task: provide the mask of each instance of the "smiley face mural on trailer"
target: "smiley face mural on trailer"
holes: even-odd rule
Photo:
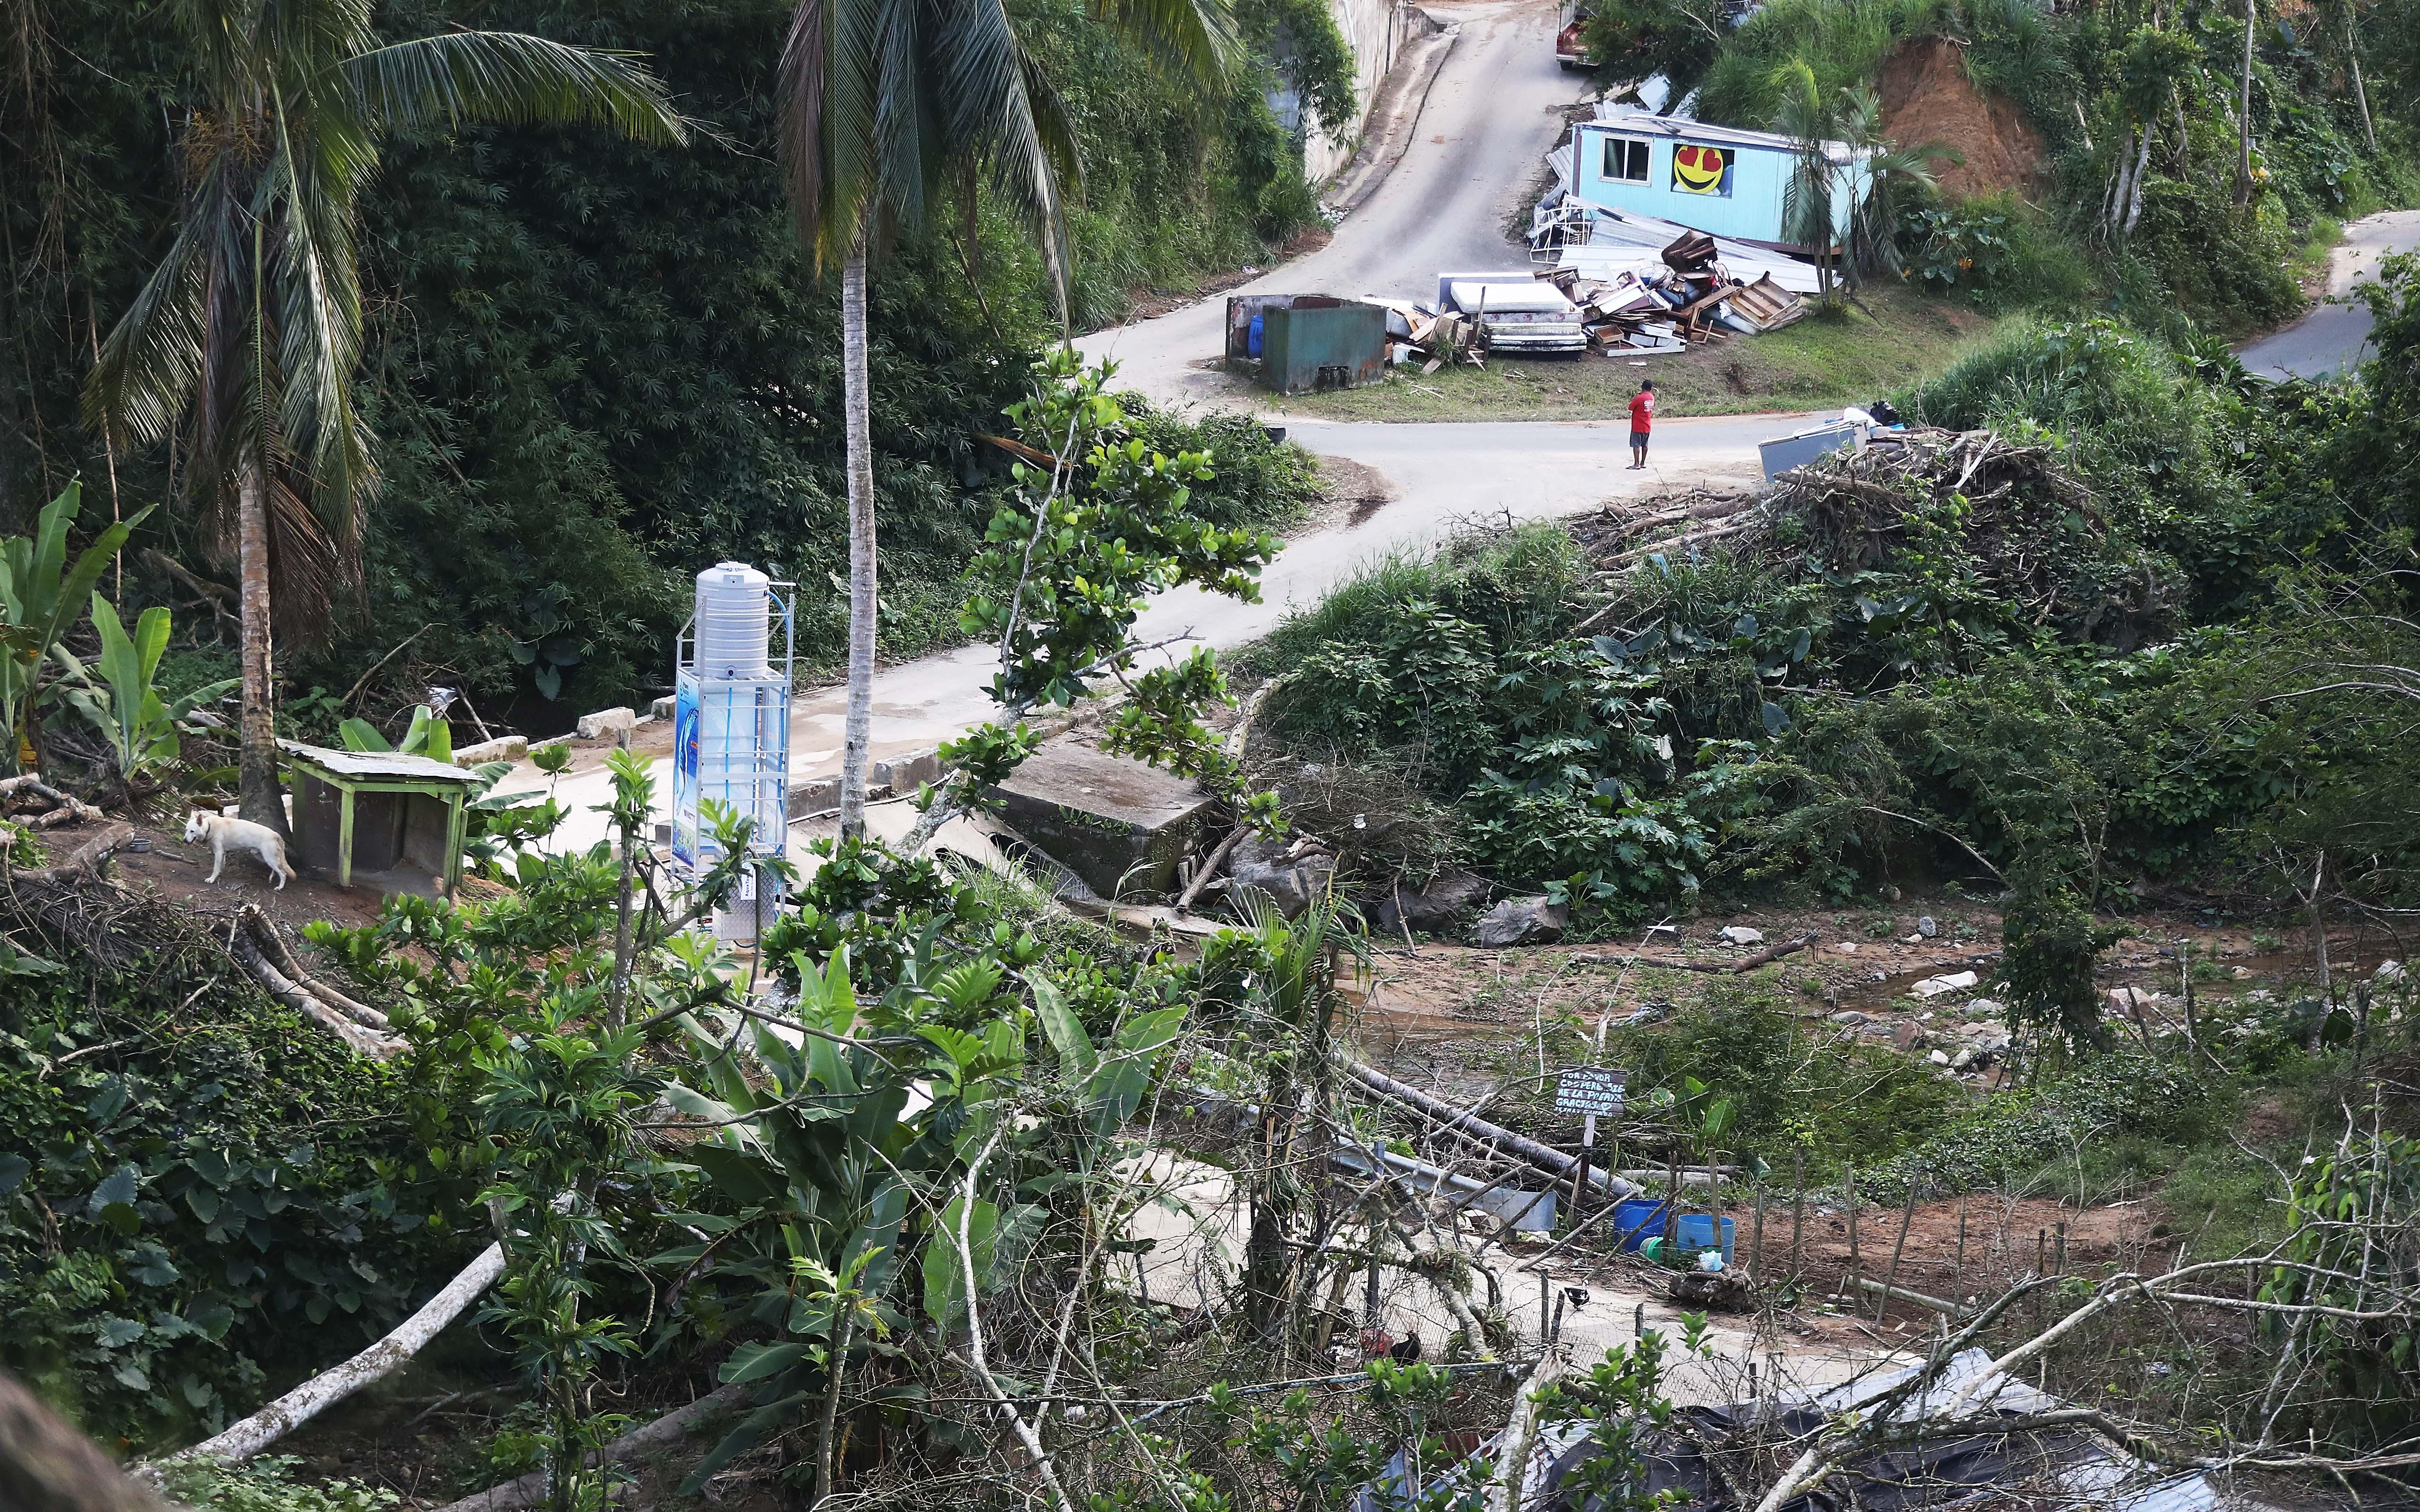
[[[1675,146],[1672,156],[1671,187],[1675,192],[1726,197],[1730,196],[1732,185],[1732,165],[1728,152],[1722,148],[1685,143]]]

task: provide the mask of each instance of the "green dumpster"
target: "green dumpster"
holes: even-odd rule
[[[1377,381],[1384,373],[1387,347],[1386,312],[1379,306],[1359,302],[1307,295],[1264,308],[1263,378],[1269,387],[1281,394],[1357,386]]]

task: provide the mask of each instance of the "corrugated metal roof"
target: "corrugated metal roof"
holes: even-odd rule
[[[474,785],[479,779],[471,772],[420,756],[393,753],[358,752],[318,747],[296,741],[280,740],[280,748],[341,776],[373,779],[393,778],[443,782],[462,786]]]
[[[1577,123],[1574,132],[1604,132],[1638,136],[1653,136],[1720,146],[1732,146],[1792,152],[1798,150],[1798,140],[1785,134],[1722,126],[1632,108],[1617,111],[1593,121]],[[1845,164],[1864,155],[1838,142],[1825,143],[1834,163]]]

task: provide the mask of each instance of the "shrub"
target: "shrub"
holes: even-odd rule
[[[79,956],[54,975],[11,977],[0,996],[0,1315],[9,1318],[0,1360],[101,1439],[148,1445],[214,1428],[253,1404],[276,1376],[318,1366],[385,1332],[416,1301],[425,1278],[457,1268],[462,1247],[430,1213],[444,1191],[396,1111],[408,1094],[401,1070],[357,1058],[325,1030],[276,1004],[200,955],[163,950],[134,970],[113,971]]]
[[[2219,1102],[2211,1089],[2185,1069],[2138,1054],[2114,1053],[2093,1057],[2058,1079],[1993,1098],[1966,1119],[1860,1176],[1860,1187],[1882,1198],[1903,1192],[1911,1180],[1926,1191],[1985,1190],[2022,1180],[2048,1162],[2073,1160],[2086,1143],[2123,1132],[2180,1140],[2198,1134]]]
[[[1632,1097],[1658,1088],[1679,1091],[1693,1078],[1733,1100],[1735,1116],[1729,1142],[1787,1170],[1793,1146],[1807,1153],[1811,1172],[1841,1160],[1869,1158],[1905,1147],[1945,1127],[1965,1103],[1962,1089],[1895,1051],[1827,1032],[1809,1033],[1791,1009],[1762,985],[1724,982],[1710,988],[1701,1003],[1661,1025],[1618,1032],[1610,1040],[1614,1063],[1633,1068]]]
[[[298,1484],[291,1477],[300,1458],[271,1455],[237,1464],[187,1460],[170,1462],[162,1468],[162,1488],[176,1504],[194,1512],[374,1512],[402,1504],[396,1493],[340,1479],[317,1486]]]

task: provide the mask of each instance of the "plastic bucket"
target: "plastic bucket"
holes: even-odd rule
[[[1264,316],[1259,312],[1250,317],[1247,340],[1248,356],[1252,359],[1261,359],[1264,354]]]
[[[1611,1222],[1614,1233],[1624,1252],[1637,1253],[1648,1239],[1662,1237],[1668,1199],[1646,1198],[1629,1198],[1618,1201]]]
[[[1728,1215],[1719,1219],[1708,1214],[1682,1214],[1677,1221],[1675,1234],[1677,1248],[1683,1253],[1693,1256],[1706,1250],[1719,1248],[1727,1267],[1733,1262],[1736,1222]]]

